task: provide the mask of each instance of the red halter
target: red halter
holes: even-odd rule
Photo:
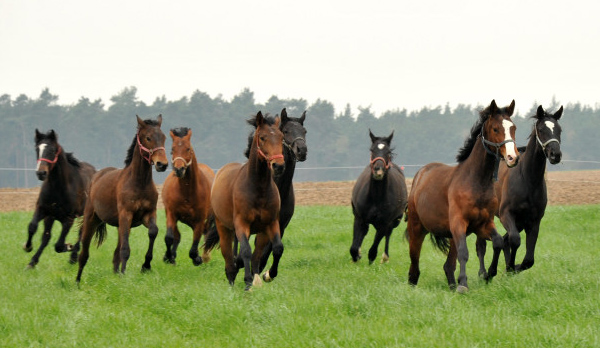
[[[272,156],[266,156],[262,150],[260,148],[259,141],[259,137],[257,137],[257,150],[258,152],[268,163],[269,168],[271,168],[272,164],[272,160],[278,159],[280,158],[284,158],[283,154],[276,155]]]
[[[41,160],[42,161],[46,162],[50,164],[54,164],[57,162],[59,154],[61,153],[62,149],[63,148],[59,146],[56,154],[54,159],[52,160],[47,159],[42,157],[37,160],[38,164]]]
[[[147,160],[150,165],[153,165],[153,160],[152,162],[151,158],[152,155],[155,151],[162,150],[166,152],[164,147],[158,147],[151,149],[149,149],[143,146],[140,141],[139,136],[139,131],[136,135],[137,141],[140,151],[140,155],[146,160]],[[144,156],[143,152],[144,150],[147,154],[148,152],[148,157]]]

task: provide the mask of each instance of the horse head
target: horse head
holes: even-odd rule
[[[515,100],[507,107],[499,108],[496,104],[495,100],[492,100],[491,105],[481,112],[481,117],[486,119],[481,128],[481,136],[484,147],[488,153],[495,155],[498,158],[504,159],[508,167],[513,167],[518,163],[519,155],[515,142],[515,135],[516,127],[510,118],[513,114],[515,106]]]
[[[142,156],[149,164],[154,165],[157,171],[161,172],[165,171],[168,166],[168,161],[165,150],[164,145],[166,137],[161,130],[160,127],[162,123],[162,115],[159,115],[156,121],[152,120],[143,120],[138,116],[136,115],[138,124],[137,143]]]
[[[275,176],[280,175],[283,171],[285,167],[282,144],[283,144],[283,133],[279,130],[281,119],[277,116],[272,123],[268,121],[259,110],[256,117],[251,120],[256,128],[253,138],[253,142],[256,146],[256,150],[259,158],[259,160],[265,161]]]
[[[371,154],[370,164],[372,177],[375,180],[382,180],[386,175],[388,170],[392,164],[393,150],[390,146],[394,131],[387,137],[378,137],[373,134],[369,128],[369,134],[372,142],[370,150]]]
[[[186,127],[170,129],[170,135],[173,141],[171,153],[172,157],[172,165],[175,175],[179,178],[184,178],[187,168],[192,164],[194,156],[194,151],[191,145],[192,130]]]
[[[560,146],[561,132],[561,127],[558,122],[562,115],[563,111],[563,107],[561,105],[560,109],[553,114],[546,112],[540,104],[534,117],[537,120],[534,126],[536,139],[551,164],[558,164],[561,160],[562,154]]]
[[[45,133],[40,133],[37,128],[35,131],[35,143],[37,159],[36,174],[39,180],[43,181],[47,178],[49,173],[54,167],[58,160],[58,157],[62,151],[62,147],[58,144],[56,133],[52,129]]]
[[[306,160],[307,154],[306,134],[307,132],[303,125],[306,116],[306,112],[305,110],[300,118],[288,117],[286,109],[284,107],[281,113],[281,123],[280,128],[283,134],[283,145],[291,150],[296,160],[302,162]]]

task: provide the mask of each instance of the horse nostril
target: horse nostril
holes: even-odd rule
[[[162,172],[166,170],[168,166],[168,164],[159,162],[157,162],[156,165],[156,170],[160,172]]]
[[[273,163],[273,169],[276,175],[277,175],[281,174],[284,170],[285,167],[284,164],[281,164]]]

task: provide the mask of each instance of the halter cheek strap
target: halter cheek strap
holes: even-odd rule
[[[42,161],[51,164],[55,164],[57,161],[59,156],[62,151],[62,147],[59,146],[56,154],[54,159],[52,160],[47,159],[42,157],[37,160],[38,163]]]
[[[150,165],[153,165],[153,162],[151,158],[152,154],[156,151],[161,150],[165,151],[165,147],[158,147],[151,149],[149,149],[143,146],[140,141],[139,136],[139,131],[136,135],[137,141],[138,146],[140,150],[140,155],[146,160],[147,160]],[[148,153],[148,157],[144,156],[144,152]]]
[[[538,142],[541,146],[544,153],[545,153],[545,149],[548,144],[553,142],[557,142],[560,146],[560,142],[558,139],[554,138],[552,138],[543,143],[542,142],[540,139],[538,132],[537,127],[535,127],[536,134],[536,138]]]
[[[481,137],[483,146],[487,153],[493,156],[495,156],[495,163],[494,167],[493,178],[494,182],[498,180],[499,163],[501,159],[501,157],[499,154],[500,147],[507,143],[512,142],[516,142],[512,139],[505,140],[499,143],[495,143],[487,140],[484,138],[483,131],[483,126],[481,132]],[[487,145],[490,145],[495,147],[497,152],[493,152],[489,149]]]

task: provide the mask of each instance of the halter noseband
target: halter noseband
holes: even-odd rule
[[[377,160],[381,160],[383,162],[386,169],[387,171],[391,165],[391,161],[386,161],[383,157],[379,156],[380,157],[372,158],[370,162],[372,172],[373,170],[373,165]]]
[[[146,160],[147,160],[150,165],[153,165],[153,161],[152,161],[151,157],[155,151],[162,150],[166,152],[164,147],[158,147],[151,149],[149,149],[143,146],[140,141],[139,136],[139,131],[136,135],[137,141],[140,151],[140,155]],[[148,157],[144,156],[143,152],[144,152],[148,153]]]
[[[172,159],[173,166],[176,160],[182,160],[184,163],[186,168],[190,166],[192,163],[193,158],[190,158],[190,159],[187,163],[183,157],[178,156],[178,157]]]
[[[299,136],[294,139],[293,139],[291,143],[286,142],[284,137],[283,144],[283,145],[289,149],[293,155],[297,162],[297,160],[296,156],[292,148],[296,141],[301,140],[305,141],[305,139],[304,138]]]
[[[256,141],[257,146],[257,150],[260,155],[267,161],[269,169],[270,168],[271,168],[273,160],[281,158],[282,159],[284,158],[283,154],[280,154],[272,156],[267,156],[260,148],[259,141],[259,137],[257,137],[257,143]]]
[[[59,146],[56,154],[54,159],[52,160],[47,159],[42,157],[37,160],[38,163],[42,161],[46,162],[50,164],[56,164],[57,161],[59,156],[62,151],[62,147]]]
[[[481,132],[481,137],[483,146],[487,153],[495,157],[495,162],[493,176],[493,181],[497,181],[498,177],[499,163],[502,158],[499,154],[500,148],[507,143],[512,142],[516,142],[512,139],[505,140],[499,143],[497,143],[486,140],[483,134],[484,127],[482,127]],[[497,151],[493,152],[486,145],[490,145],[495,147]]]
[[[548,144],[553,142],[557,142],[560,146],[560,142],[558,139],[554,138],[552,138],[543,143],[542,142],[540,139],[538,132],[537,127],[535,127],[536,137],[537,141],[541,146],[544,153],[545,155],[545,149]]]

